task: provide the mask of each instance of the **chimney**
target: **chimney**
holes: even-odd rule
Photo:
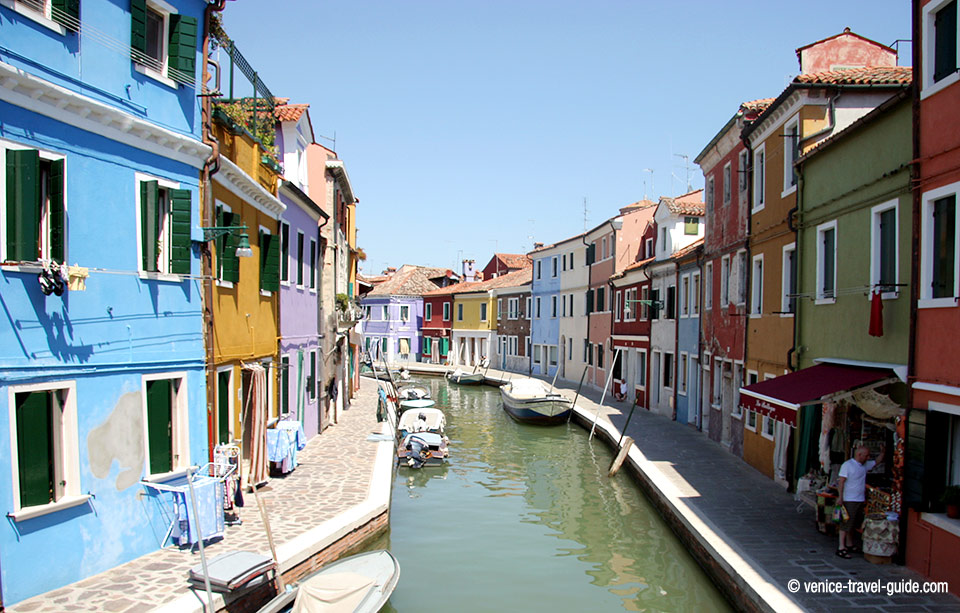
[[[475,270],[475,260],[463,260],[462,262],[463,282],[472,282],[478,279]]]
[[[542,248],[544,245],[544,243],[540,242],[536,242],[533,244],[534,250],[536,250]]]

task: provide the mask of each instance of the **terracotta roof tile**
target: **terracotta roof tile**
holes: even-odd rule
[[[776,100],[776,98],[765,98],[741,103],[741,109],[750,112],[761,112]]]
[[[685,247],[675,252],[671,257],[671,259],[678,260],[683,258],[689,255],[704,244],[704,240],[705,239],[701,238],[696,241]]]
[[[844,69],[799,75],[794,79],[793,84],[825,84],[848,85],[908,85],[912,82],[913,72],[911,67],[893,66],[895,67],[873,67]]]
[[[400,295],[422,295],[438,288],[430,279],[426,271],[436,270],[422,267],[405,265],[385,281],[378,283],[368,295],[377,296]]]
[[[703,190],[699,189],[673,198],[669,197],[661,197],[661,201],[667,206],[671,213],[682,215],[692,215],[701,216],[705,215],[705,205],[702,200]]]
[[[274,112],[276,118],[280,121],[298,121],[305,111],[309,108],[309,104],[283,104],[275,107]]]
[[[529,257],[525,254],[513,254],[499,253],[494,256],[500,258],[510,269],[520,269],[529,266]]]

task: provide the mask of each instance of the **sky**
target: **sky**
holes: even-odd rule
[[[887,46],[911,36],[909,0],[698,1],[518,0],[238,0],[228,2],[223,15],[225,30],[274,95],[309,105],[316,142],[334,149],[346,167],[357,199],[358,244],[367,256],[360,273],[373,277],[389,266],[412,264],[459,269],[463,258],[484,266],[494,253],[527,253],[535,242],[557,243],[616,216],[619,208],[644,198],[678,195],[703,186],[703,175],[693,160],[745,101],[778,96],[800,70],[795,49],[850,29]],[[911,65],[909,40],[899,43],[900,65]]]

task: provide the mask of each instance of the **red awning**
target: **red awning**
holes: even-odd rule
[[[801,406],[820,402],[822,398],[844,391],[851,390],[893,377],[892,370],[885,368],[873,368],[823,363],[799,371],[743,387],[740,391],[740,402],[743,409],[757,412],[784,422],[796,427],[797,413]]]

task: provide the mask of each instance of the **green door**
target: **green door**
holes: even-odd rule
[[[169,472],[173,469],[172,444],[172,380],[155,380],[147,382],[147,407],[149,458],[150,473],[155,474]]]
[[[47,504],[55,499],[54,492],[55,476],[51,416],[51,392],[33,392],[16,395],[17,450],[19,470],[20,506],[24,507]]]
[[[229,413],[230,385],[231,375],[230,371],[223,371],[218,373],[217,380],[218,440],[219,443],[229,443]]]

